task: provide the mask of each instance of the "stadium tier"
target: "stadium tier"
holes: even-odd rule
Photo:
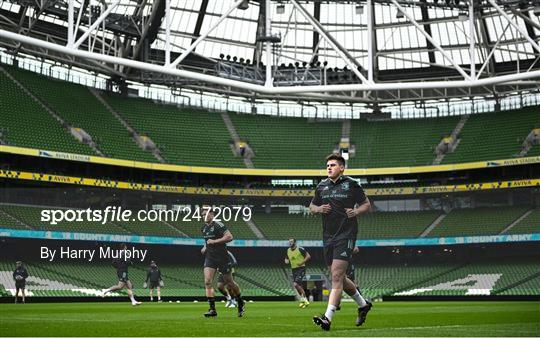
[[[440,214],[440,212],[434,211],[426,211],[422,212],[374,212],[366,214],[358,219],[359,228],[358,239],[389,238],[418,237]],[[315,215],[289,214],[285,212],[274,212],[269,214],[261,213],[255,213],[253,217],[256,225],[268,239],[285,239],[289,237],[304,239],[320,240],[322,235],[321,230],[321,221],[319,216]]]
[[[242,159],[234,156],[233,152],[229,144],[231,137],[219,113],[208,112],[198,109],[181,109],[172,105],[161,105],[146,99],[127,99],[112,95],[104,95],[109,104],[125,118],[138,132],[151,138],[158,146],[163,157],[170,163],[199,166],[244,167]]]
[[[44,102],[72,127],[81,128],[92,137],[98,148],[105,156],[117,158],[151,162],[157,161],[152,154],[141,149],[130,136],[129,132],[97,99],[86,87],[63,81],[49,79],[31,72],[12,67],[7,69],[28,89],[37,97]]]
[[[451,134],[459,121],[459,117],[447,117],[443,118],[417,119],[410,120],[378,121],[370,122],[362,120],[352,120],[350,138],[351,144],[355,146],[356,155],[350,159],[349,166],[362,168],[411,166],[420,165],[431,165],[435,157],[435,148],[443,138]]]
[[[530,213],[506,232],[508,234],[513,234],[534,233],[540,233],[540,208],[536,208],[529,211]]]
[[[29,206],[2,204],[0,207],[0,214],[4,213],[6,217],[10,218],[18,223],[24,224],[27,228],[39,230],[53,230],[71,232],[104,233],[125,234],[130,232],[123,227],[109,222],[104,224],[97,222],[90,222],[84,221],[80,222],[72,221],[74,222],[62,221],[58,222],[58,224],[49,224],[49,222],[41,222],[41,216],[42,210],[49,209],[58,209],[54,207],[49,208]],[[11,223],[7,223],[4,227],[12,227]]]
[[[13,216],[9,214],[5,211],[3,207],[0,207],[0,224],[1,226],[6,228],[21,229],[31,229],[31,227],[23,223],[22,221],[18,220]]]
[[[435,276],[444,274],[456,268],[456,265],[449,264],[445,265],[441,264],[425,265],[413,266],[415,265],[390,265],[381,266],[368,266],[364,267],[360,266],[356,268],[356,280],[362,289],[363,294],[369,297],[373,297],[383,295],[390,295],[397,291],[411,287]]]
[[[175,221],[166,222],[173,226],[189,237],[198,238],[202,236],[201,229],[203,223],[202,218],[200,221],[195,218],[192,220],[183,219],[185,214],[182,214],[179,219]],[[255,234],[248,225],[239,217],[235,222],[234,217],[231,221],[223,222],[231,232],[236,239],[253,239],[257,238]]]
[[[526,212],[530,208],[526,206],[511,207],[505,206],[500,207],[465,209],[454,209],[427,235],[430,237],[441,237],[500,234],[503,230],[515,221]]]
[[[408,237],[419,237],[432,223],[441,213],[437,211],[425,211],[411,212],[403,211],[401,212],[371,212],[358,219],[359,230],[358,237],[362,239]]]
[[[490,294],[513,295],[540,295],[540,285],[539,266],[538,262],[502,262],[504,263],[442,264],[420,265],[378,265],[358,266],[356,274],[359,285],[364,295],[371,298],[386,295],[468,295]],[[35,261],[26,263],[30,276],[27,284],[32,296],[96,296],[102,290],[116,283],[116,272],[108,262],[95,262]],[[261,265],[243,265],[241,263],[236,270],[236,279],[242,287],[244,296],[259,296],[294,295],[290,279],[290,270],[282,266],[265,264]],[[162,296],[204,296],[204,288],[201,257],[201,265],[167,264],[159,265],[165,285],[162,291]],[[12,278],[13,262],[2,260],[0,264],[0,295],[11,296],[14,287]],[[148,291],[141,288],[146,277],[147,267],[141,263],[136,263],[129,271],[130,279],[134,285],[136,294],[144,297]],[[325,269],[313,264],[308,266],[307,273],[327,273]],[[113,295],[126,295],[122,292]]]
[[[40,105],[29,96],[0,70],[0,140],[7,144],[25,147],[52,150],[57,151],[91,155],[95,155],[91,148],[86,145],[75,140],[61,124]]]
[[[456,163],[509,158],[516,157],[520,152],[522,148],[522,143],[532,130],[540,126],[540,110],[536,107],[530,107],[519,110],[471,115],[465,124],[459,136],[460,142],[454,153],[447,154],[442,163]],[[534,156],[535,149],[529,156]]]
[[[49,262],[27,262],[27,268],[30,275],[27,288],[33,296],[97,296],[101,290],[117,283],[116,270],[107,262]],[[243,284],[243,294],[247,296],[268,296],[293,295],[293,290],[282,267],[267,265],[260,265],[256,266],[238,267],[236,274],[238,282]],[[165,285],[162,291],[162,296],[195,296],[204,297],[204,282],[202,268],[202,255],[200,265],[159,265]],[[5,296],[12,295],[6,289],[14,288],[12,273],[13,262],[0,261],[0,295]],[[146,291],[142,294],[142,285],[146,278],[147,266],[136,264],[129,271],[130,278],[138,295],[146,295]],[[124,291],[113,295],[126,295]]]
[[[291,214],[284,212],[273,212],[269,214],[263,213],[255,213],[253,216],[253,220],[257,226],[262,232],[267,239],[286,239],[292,237],[299,239],[320,240],[322,235],[321,225],[320,217],[311,215]]]
[[[278,118],[274,117],[236,114],[231,113],[230,117],[241,139],[248,142],[256,155],[252,160],[256,168],[289,168],[293,169],[314,168],[324,168],[324,154],[330,154],[339,142],[341,135],[342,123],[336,122],[317,122],[302,118]]]
[[[178,229],[171,225],[171,224],[159,221],[142,221],[133,219],[135,220],[124,222],[113,222],[122,227],[131,233],[142,235],[162,236],[171,237],[186,237]],[[133,214],[135,215],[135,211]]]
[[[428,237],[444,237],[499,234],[515,221],[520,220],[506,232],[510,234],[540,233],[540,211],[526,206],[466,209],[455,209],[445,216],[431,230],[427,229],[443,214],[439,211],[427,211],[371,212],[358,219],[359,228],[358,239],[417,238],[426,230]],[[19,229],[54,230],[58,231],[115,234],[129,234],[153,236],[201,238],[201,222],[194,220],[184,221],[182,217],[176,221],[146,221],[110,222],[105,223],[84,221],[80,222],[61,221],[54,225],[41,221],[41,212],[45,209],[58,209],[54,207],[39,207],[24,205],[0,204],[0,227]],[[234,221],[224,222],[233,234],[235,239],[256,239],[285,240],[291,237],[304,240],[320,240],[322,235],[321,221],[318,215],[289,214],[285,211],[275,211],[271,213],[257,212],[253,213],[253,224],[249,225],[241,219]],[[258,229],[264,238],[259,238],[256,234]]]
[[[103,97],[123,119],[141,135],[149,136],[159,149],[162,156],[168,163],[215,167],[246,167],[241,158],[234,155],[230,145],[232,138],[220,114],[192,108],[180,108],[139,98],[125,98],[112,94],[102,94]],[[341,140],[343,123],[339,121],[312,121],[304,118],[278,117],[229,113],[232,123],[240,140],[247,141],[255,155],[252,159],[255,168],[310,169],[324,167],[323,154],[330,154]],[[158,161],[152,154],[140,148],[120,121],[85,87],[49,78],[17,68],[6,66],[7,70],[24,86],[70,125],[82,129],[90,135],[100,151],[109,157],[150,162]],[[355,147],[355,156],[351,157],[349,166],[363,168],[427,165],[432,164],[435,158],[434,151],[441,140],[455,129],[461,117],[443,117],[423,119],[380,121],[351,120],[350,145]],[[1,114],[0,140],[11,145],[84,154],[97,155],[91,148],[75,139],[39,104],[31,99],[5,74],[0,74],[1,96],[0,109],[18,114]],[[443,164],[517,157],[521,149],[522,143],[532,129],[539,126],[540,120],[536,106],[520,110],[470,115],[458,137],[460,141],[455,151],[444,156]],[[532,146],[526,156],[540,155],[540,146]]]
[[[527,153],[527,156],[540,156],[540,144],[539,144],[531,147]]]
[[[523,262],[514,262],[508,263],[490,262],[489,264],[483,263],[468,264],[448,270],[448,272],[434,276],[418,283],[414,283],[393,294],[396,295],[475,295],[498,294],[503,295],[508,294],[535,295],[540,293],[540,277],[537,263]]]

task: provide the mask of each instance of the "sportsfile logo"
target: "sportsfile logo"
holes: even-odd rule
[[[61,222],[96,222],[101,224],[105,224],[109,222],[161,222],[188,222],[193,221],[200,222],[204,222],[203,211],[205,209],[213,213],[213,220],[220,222],[236,221],[241,219],[245,221],[250,221],[252,216],[252,211],[250,207],[246,206],[240,206],[224,207],[220,206],[210,207],[187,207],[172,209],[161,209],[139,210],[135,212],[133,210],[115,206],[108,206],[104,209],[45,209],[41,211],[41,222],[46,222],[51,225],[55,225]]]

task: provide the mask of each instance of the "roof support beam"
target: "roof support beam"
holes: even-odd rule
[[[491,47],[491,37],[490,37],[487,25],[486,19],[481,8],[477,14],[479,22],[479,27],[481,39],[481,44],[484,50],[485,58],[484,65],[482,66],[482,70],[487,66],[487,73],[491,75],[495,73],[495,63],[494,58],[490,57],[493,53],[495,47]],[[477,78],[481,75],[482,71],[478,71]]]
[[[74,38],[73,16],[73,12],[71,10],[71,22],[68,26],[68,45],[74,48],[78,48],[84,40],[86,40],[92,32],[98,28],[99,26],[112,11],[117,7],[121,0],[115,0],[115,2],[104,11],[98,18],[88,29],[77,41],[73,42]],[[69,0],[69,3],[72,4],[75,0]],[[71,33],[71,44],[69,37]],[[70,5],[71,9],[72,7],[74,6]]]
[[[265,6],[260,5],[259,8],[259,13],[257,21],[257,25],[256,36],[262,36],[264,35],[265,27],[264,27],[266,8]],[[263,42],[259,41],[256,41],[256,42],[253,54],[253,63],[257,65],[258,65],[262,62],[262,58]]]
[[[469,39],[470,45],[469,49],[470,59],[470,76],[473,81],[476,77],[476,71],[475,48],[475,17],[474,15],[475,11],[474,4],[474,0],[469,0],[469,18],[468,16],[469,24]]]
[[[523,29],[516,23],[512,19],[494,0],[488,0],[489,3],[507,20],[522,36],[526,38],[529,43],[539,52],[540,52],[540,47],[537,42],[534,41],[525,30],[524,32]]]
[[[250,91],[273,95],[280,94],[296,94],[305,93],[355,91],[416,89],[439,88],[468,88],[513,83],[519,83],[519,81],[533,79],[540,77],[540,70],[534,70],[529,72],[515,73],[473,80],[435,81],[425,81],[381,83],[341,84],[320,86],[320,85],[269,87],[219,77],[191,71],[177,69],[160,65],[143,62],[71,48],[65,46],[0,29],[0,38],[18,41],[24,44],[29,44],[44,48],[67,55],[132,67],[136,68],[215,84],[225,86],[230,86]]]
[[[320,39],[319,34],[317,30],[313,30],[313,36],[312,47],[313,55],[312,62],[317,62],[318,60],[318,55],[319,43]],[[314,19],[320,22],[321,7],[321,3],[319,2],[315,2],[314,5]]]
[[[272,44],[270,41],[266,41],[266,59],[265,80],[266,78],[265,85],[267,87],[273,87],[272,60]],[[270,37],[272,33],[271,24],[272,26],[272,21],[271,0],[265,0],[265,36]]]
[[[373,0],[367,0],[366,5],[367,26],[368,56],[368,80],[373,82],[376,78],[375,73],[378,69],[378,61],[376,27],[375,17],[374,10],[374,4]]]
[[[323,28],[321,24],[312,17],[307,10],[303,7],[295,0],[291,0],[291,2],[295,7],[313,27],[332,47],[358,77],[365,83],[371,83],[368,79],[367,80],[361,72],[360,73],[361,66],[358,62],[344,47],[340,45],[338,41],[334,38]]]
[[[195,43],[196,39],[200,36],[201,29],[207,9],[208,4],[208,0],[203,0],[200,7],[199,12],[195,26],[193,34],[192,43]]]
[[[176,68],[180,62],[186,58],[196,47],[199,44],[223,22],[234,10],[238,8],[238,6],[245,0],[237,0],[220,18],[217,22],[212,25],[206,32],[199,37],[176,59],[170,64],[170,67]]]
[[[427,33],[419,23],[395,0],[391,0],[392,2],[415,27],[425,36],[427,40],[431,42],[436,49],[452,64],[456,71],[458,71],[466,80],[470,80],[470,76],[462,69],[444,49],[433,39],[431,35]]]
[[[534,28],[540,29],[540,25],[532,20],[530,18],[528,15],[529,11],[528,10],[525,14],[520,10],[516,10],[515,8],[511,8],[511,12],[515,15],[523,19],[529,37],[535,41],[538,41],[537,36]],[[540,52],[535,53],[539,56],[540,56]]]
[[[429,16],[427,6],[423,5],[421,8],[422,22],[424,22],[423,26],[427,34],[428,33],[431,37],[432,35],[431,26],[429,23]],[[434,48],[433,44],[428,40],[426,38],[426,45],[429,51],[428,54],[429,62],[432,63],[436,63],[435,53],[433,52]],[[427,0],[421,0],[422,3],[425,4]]]

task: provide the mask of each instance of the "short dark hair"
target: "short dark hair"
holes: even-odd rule
[[[297,240],[295,239],[297,238],[291,237],[288,239],[291,240],[292,239],[295,244]]]
[[[335,160],[339,162],[341,166],[342,165],[345,166],[345,159],[340,155],[334,154],[332,154],[326,157],[326,162],[327,162],[331,160]]]

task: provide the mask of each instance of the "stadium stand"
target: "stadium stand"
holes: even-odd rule
[[[201,229],[203,222],[195,220],[191,221],[184,221],[183,217],[175,222],[172,221],[168,223],[175,227],[188,236],[194,238],[199,238],[202,236]],[[223,222],[231,232],[236,239],[256,239],[255,235],[246,223],[240,218],[234,222],[234,220]]]
[[[120,234],[125,233],[150,236],[183,237],[201,238],[201,220],[184,221],[182,216],[178,221],[154,221],[108,222],[104,224],[97,222],[72,222],[62,221],[55,225],[40,221],[41,211],[46,208],[24,205],[0,204],[0,227],[22,229],[55,230],[59,231]],[[531,208],[527,206],[466,209],[454,209],[426,235],[430,237],[438,237],[480,235],[497,235]],[[378,212],[369,212],[358,219],[359,227],[358,239],[413,238],[419,237],[425,229],[433,223],[442,212],[438,211]],[[267,240],[285,240],[291,237],[304,240],[321,240],[321,218],[316,215],[290,214],[286,211],[275,210],[269,214],[262,212],[254,212],[253,221]],[[529,215],[509,229],[508,234],[540,233],[540,210],[534,209]],[[231,231],[236,239],[257,239],[256,235],[241,218],[236,221],[224,222]],[[57,207],[49,207],[46,209],[57,209]]]
[[[31,98],[9,78],[0,71],[0,116],[0,132],[4,141],[9,145],[65,152],[75,153],[89,155],[95,155],[90,147],[78,141],[69,134],[52,115],[45,111],[43,107]]]
[[[0,226],[2,227],[16,229],[29,229],[30,227],[21,222],[17,220],[12,216],[8,214],[0,207]]]
[[[191,108],[181,109],[172,105],[158,104],[146,99],[127,99],[114,95],[102,95],[109,104],[127,120],[133,128],[143,135],[149,136],[158,146],[163,157],[170,163],[199,166],[244,167],[241,157],[235,157],[229,145],[230,136],[220,115],[219,114]]]
[[[245,167],[242,159],[234,156],[230,146],[231,138],[220,115],[215,113],[193,108],[183,108],[155,103],[151,100],[136,98],[125,98],[112,94],[104,94],[104,98],[139,134],[149,136],[157,145],[165,159],[170,163],[200,166]],[[302,118],[264,116],[229,113],[240,139],[248,142],[256,155],[252,160],[256,168],[285,168],[296,169],[321,168],[324,164],[321,155],[331,153],[341,138],[342,123],[314,121]],[[52,79],[15,67],[5,66],[7,70],[35,95],[72,126],[81,128],[88,133],[107,157],[153,162],[158,161],[151,153],[138,147],[126,128],[83,86]],[[351,120],[350,141],[356,148],[356,155],[350,159],[349,167],[381,167],[431,165],[435,157],[434,150],[442,138],[449,135],[459,121],[459,117],[380,121]],[[515,157],[520,152],[522,143],[529,132],[540,124],[535,106],[519,110],[471,115],[458,137],[460,141],[455,151],[445,155],[443,164],[485,160],[492,160]],[[82,154],[95,154],[90,147],[77,141],[51,116],[37,103],[32,100],[12,81],[1,73],[0,108],[7,111],[17,109],[18,115],[4,114],[0,117],[2,138],[7,144]],[[526,156],[540,156],[540,146],[533,146]],[[284,149],[290,156],[283,157]],[[497,132],[504,127],[505,133]]]
[[[351,124],[350,142],[356,147],[356,155],[349,160],[349,166],[362,168],[407,166],[422,165],[431,165],[435,157],[435,148],[442,138],[449,135],[459,121],[459,117],[446,117],[440,118],[385,121],[375,121],[353,120]]]
[[[183,221],[182,217],[177,222],[145,221],[132,220],[128,222],[108,222],[104,224],[97,222],[71,222],[63,221],[53,226],[47,222],[41,222],[41,212],[45,209],[62,209],[55,207],[39,207],[24,205],[0,204],[0,227],[13,228],[19,229],[28,228],[43,230],[52,230],[74,232],[105,233],[109,234],[124,233],[151,236],[182,237],[188,236],[194,238],[200,238],[202,221]],[[236,239],[256,239],[255,235],[246,223],[240,218],[236,221],[225,222],[227,226],[231,231]],[[134,216],[137,211],[133,211]]]
[[[416,293],[420,295],[448,295],[483,294],[487,292],[490,294],[508,294],[507,291],[513,289],[514,294],[538,294],[540,289],[534,289],[536,284],[532,283],[523,289],[521,283],[527,281],[532,277],[538,275],[538,264],[529,262],[490,262],[488,263],[477,263],[469,264],[450,270],[446,273],[435,276],[419,283],[414,283],[400,291],[425,288],[427,289],[441,283],[448,283],[471,277],[478,278],[481,282],[477,284],[471,281],[456,282],[453,289],[448,288],[440,289],[435,288]],[[483,283],[493,278],[495,282],[492,290],[483,290],[487,285]],[[468,285],[473,291],[468,291]]]
[[[26,287],[35,296],[70,296],[74,297],[97,296],[101,290],[116,284],[117,280],[115,269],[107,262],[88,262],[56,261],[44,263],[36,261],[26,263],[30,276]],[[293,291],[289,282],[286,278],[282,268],[265,264],[256,266],[240,266],[237,270],[237,278],[243,286],[242,291],[244,296],[260,296],[293,295]],[[204,284],[201,265],[169,264],[159,265],[166,286],[162,289],[162,296],[204,296]],[[137,296],[147,296],[147,290],[140,289],[146,277],[147,269],[145,265],[137,263],[129,271],[130,279],[134,285]],[[14,288],[12,273],[14,266],[13,262],[1,260],[0,265],[0,289],[5,284]],[[11,296],[4,288],[0,292],[4,296]],[[121,291],[115,295],[125,295],[125,291]]]
[[[519,286],[513,287],[499,291],[497,294],[502,295],[538,295],[540,291],[540,276],[537,276],[530,279],[519,284]]]
[[[89,221],[75,222],[62,221],[54,225],[41,221],[41,212],[45,209],[59,209],[55,207],[48,208],[31,206],[0,204],[0,210],[10,215],[14,218],[34,229],[41,230],[52,230],[77,232],[100,233],[125,233],[130,233],[125,228],[116,225],[109,222],[104,224],[97,222],[87,222]],[[9,228],[9,223],[5,225]]]
[[[521,150],[523,141],[532,130],[540,125],[540,115],[536,107],[529,107],[519,110],[471,115],[461,132],[459,136],[460,142],[455,151],[445,156],[443,163],[456,163],[489,160],[503,159],[515,157]],[[528,153],[527,156],[533,156],[536,150]]]
[[[532,148],[531,147],[527,153],[527,156],[540,156],[540,145],[535,145]]]
[[[241,139],[248,142],[256,154],[252,160],[256,168],[288,168],[293,169],[324,168],[324,157],[332,152],[341,137],[341,122],[313,122],[303,118],[283,118],[258,115],[250,115],[230,113],[230,117]]]
[[[101,151],[108,157],[151,162],[157,161],[151,154],[139,148],[129,134],[128,130],[124,128],[121,124],[90,92],[86,87],[72,83],[50,79],[40,75],[10,66],[7,70],[35,95],[45,102],[68,123],[74,127],[81,128],[90,135]],[[66,95],[57,95],[64,92]]]
[[[358,219],[359,227],[358,239],[378,238],[417,237],[439,216],[440,212],[434,211],[424,211],[422,212],[372,212],[363,216]],[[313,215],[290,214],[278,211],[269,214],[261,213],[255,213],[253,217],[254,221],[268,239],[285,239],[292,237],[302,239],[317,240],[321,240],[321,221],[319,216]]]
[[[291,214],[285,211],[274,211],[268,214],[264,213],[253,213],[253,220],[257,226],[262,232],[267,239],[286,239],[292,237],[299,239],[314,240],[320,240],[322,235],[321,224],[320,217],[311,215]]]
[[[364,294],[369,297],[374,297],[384,295],[389,295],[399,290],[407,288],[438,275],[444,274],[458,267],[456,264],[442,264],[420,265],[390,265],[380,266],[376,265],[372,266],[357,266],[356,273],[356,279]]]
[[[448,283],[474,275],[480,275],[480,280],[488,275],[497,275],[492,290],[486,290],[492,294],[533,295],[540,295],[539,262],[491,262],[458,265],[454,264],[370,265],[357,267],[357,279],[364,295],[370,298],[385,295],[393,295],[417,289],[428,288],[443,283]],[[62,261],[45,262],[39,261],[26,262],[30,277],[27,289],[35,296],[96,296],[103,289],[116,283],[116,274],[109,262]],[[237,280],[242,286],[244,296],[294,295],[288,274],[283,267],[275,265],[240,265],[236,270]],[[166,285],[162,291],[162,296],[204,296],[201,265],[173,264],[159,264]],[[13,288],[14,284],[11,274],[14,268],[14,262],[0,259],[0,295],[5,296],[12,296],[8,290]],[[457,287],[418,291],[422,295],[463,295],[467,293],[468,285],[477,290],[472,292],[486,292],[481,285],[476,286],[472,283],[461,284],[456,283]],[[147,291],[140,288],[146,277],[147,266],[138,262],[130,270],[130,279],[134,284],[137,296],[145,296]],[[311,264],[308,268],[308,273],[327,273],[323,267]],[[116,294],[125,294],[124,291]]]
[[[540,233],[540,208],[536,208],[526,217],[512,227],[506,234],[517,234],[536,233]]]
[[[530,209],[526,206],[502,206],[500,207],[486,207],[470,209],[453,209],[427,236],[432,237],[463,236],[474,235],[487,235],[500,234],[505,228]]]
[[[155,236],[178,237],[183,237],[183,235],[173,227],[160,221],[144,221],[133,220],[126,222],[114,222],[118,225],[130,232],[138,235]],[[133,211],[134,216],[137,211]]]
[[[243,283],[243,289],[251,290],[246,292],[256,295],[274,294],[275,295],[291,295],[295,293],[292,290],[291,283],[283,269],[283,267],[272,265],[257,266],[249,265],[244,266],[240,264],[240,265],[235,271],[235,278],[241,283]]]
[[[418,237],[441,213],[437,211],[402,211],[398,212],[372,212],[358,218],[359,230],[358,238],[367,239],[377,238]]]

